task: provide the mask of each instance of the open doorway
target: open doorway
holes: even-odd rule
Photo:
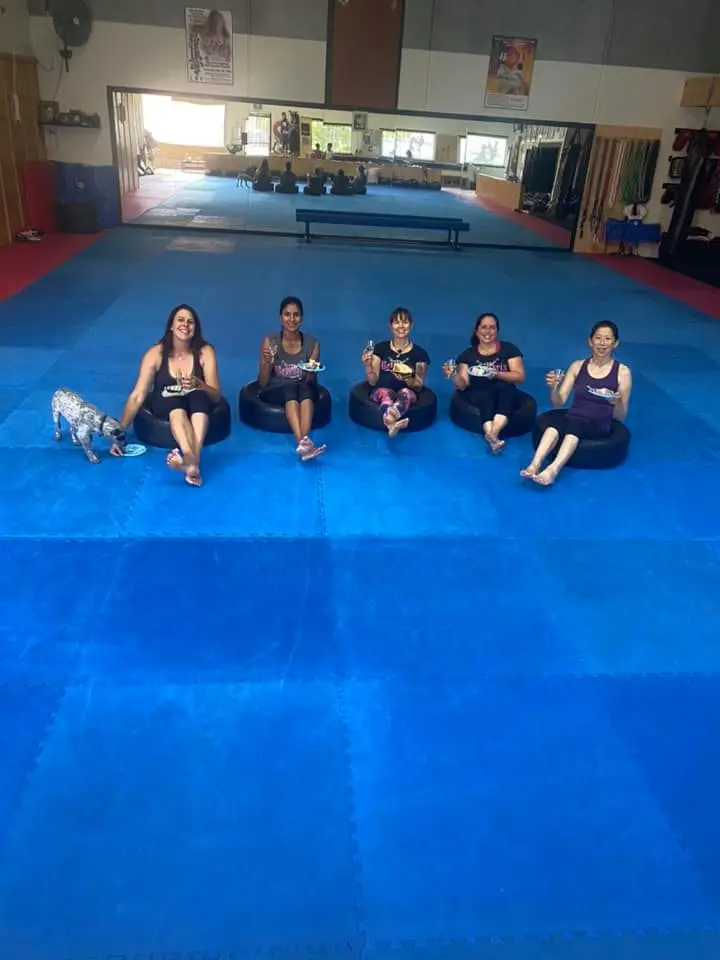
[[[205,177],[205,154],[224,148],[228,141],[225,103],[205,101],[201,102],[164,95],[113,91],[114,130],[122,204],[123,222],[132,222],[158,208],[184,187]]]

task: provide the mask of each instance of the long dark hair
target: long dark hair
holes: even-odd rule
[[[170,311],[163,336],[160,341],[164,358],[168,357],[172,354],[173,338],[172,326],[177,313],[181,310],[185,310],[192,316],[194,323],[194,334],[190,344],[190,349],[194,356],[199,360],[199,354],[203,347],[207,345],[207,341],[203,338],[201,323],[198,315],[195,309],[191,306],[187,304],[181,304],[176,306]]]
[[[495,314],[488,312],[484,312],[477,317],[470,340],[470,342],[473,347],[477,347],[479,343],[479,339],[477,335],[477,328],[485,317],[491,317],[495,321],[498,334],[500,330],[500,322],[498,318]]]

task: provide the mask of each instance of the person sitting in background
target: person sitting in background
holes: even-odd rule
[[[515,410],[518,402],[516,385],[525,381],[525,371],[522,353],[513,343],[498,340],[499,320],[494,314],[486,313],[478,317],[471,339],[471,346],[457,357],[455,371],[446,365],[444,371],[458,391],[466,391],[467,400],[481,412],[484,437],[492,453],[499,453],[504,446],[504,441],[500,439],[500,434]]]
[[[298,192],[297,183],[297,178],[293,171],[291,162],[287,160],[284,171],[281,173],[280,180],[274,192],[286,194],[294,194]]]
[[[308,178],[308,182],[304,188],[304,194],[312,196],[324,196],[324,174],[321,168],[316,168],[313,174]]]
[[[310,155],[310,159],[314,159],[317,160],[321,159],[325,159],[325,155],[321,148],[319,143],[316,143],[314,148]]]
[[[389,317],[389,327],[392,335],[390,340],[377,343],[372,351],[366,348],[361,359],[364,366],[366,379],[371,388],[370,398],[372,402],[379,404],[383,412],[383,421],[390,437],[396,436],[398,432],[408,426],[409,420],[406,415],[409,409],[418,400],[418,395],[423,388],[430,358],[426,351],[412,342],[410,336],[413,326],[413,320],[409,310],[398,306]]]
[[[326,154],[326,159],[333,159],[333,153],[332,144],[328,142],[327,146],[325,156]]]
[[[520,474],[544,486],[552,485],[583,439],[603,439],[610,436],[614,420],[624,420],[627,415],[632,387],[632,378],[629,368],[614,358],[614,352],[619,342],[618,328],[613,322],[597,322],[592,328],[588,342],[592,353],[588,359],[574,361],[565,374],[558,370],[547,373],[546,382],[551,390],[551,401],[554,408],[561,407],[573,391],[572,403],[565,413],[560,430],[550,426],[545,430],[531,462]],[[561,439],[560,447],[554,459],[542,472],[538,471]]]
[[[318,396],[317,375],[302,368],[309,360],[319,366],[320,346],[316,339],[300,330],[304,313],[301,299],[294,297],[285,297],[280,305],[281,333],[265,336],[261,345],[258,379],[260,399],[271,404],[284,406],[286,418],[297,443],[296,452],[303,462],[325,453],[326,445],[316,446],[310,436],[315,406]]]
[[[216,353],[213,347],[204,340],[198,315],[192,307],[184,304],[176,307],[170,312],[162,339],[145,353],[141,363],[138,379],[125,405],[120,422],[127,431],[144,403],[155,417],[168,421],[178,448],[168,454],[167,465],[183,474],[187,483],[198,488],[201,484],[200,458],[209,423],[210,412],[221,399]],[[122,455],[118,447],[110,450],[115,455]]]
[[[331,189],[331,194],[339,196],[348,196],[352,194],[350,180],[341,168],[333,178],[333,185]]]
[[[356,195],[365,195],[367,192],[367,174],[364,166],[361,163],[358,167],[357,175],[352,182],[352,193]]]
[[[263,159],[253,179],[253,190],[260,192],[269,192],[273,190],[272,182],[272,178],[267,159]]]

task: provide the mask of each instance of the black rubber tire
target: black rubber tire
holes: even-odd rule
[[[604,439],[582,439],[567,465],[579,469],[608,469],[619,466],[628,457],[631,434],[626,425],[614,419],[610,436]],[[556,409],[541,414],[537,419],[533,432],[533,445],[536,449],[545,430],[549,427],[559,428],[563,421],[566,410]]]
[[[365,380],[352,387],[349,397],[349,415],[351,420],[359,425],[375,431],[386,432],[381,407],[370,400],[370,393],[372,389]],[[409,424],[403,433],[410,433],[422,431],[432,426],[437,417],[437,397],[435,393],[425,386],[419,393],[417,402],[410,407],[407,414]]]
[[[291,433],[285,414],[284,406],[267,403],[259,398],[259,386],[257,381],[252,381],[241,389],[238,402],[240,420],[246,425],[262,431],[281,434],[287,434]],[[324,386],[318,384],[318,400],[315,404],[312,429],[316,430],[325,427],[332,421],[332,401],[330,393]]]
[[[518,390],[518,405],[501,434],[502,439],[517,438],[525,435],[531,432],[535,425],[537,413],[537,405],[535,399],[524,391]],[[452,395],[449,413],[451,421],[457,426],[469,432],[481,435],[483,433],[481,412],[479,408],[470,403],[464,391],[456,391]]]
[[[168,421],[160,419],[151,412],[147,407],[143,407],[136,416],[133,425],[135,437],[142,445],[171,450],[176,447],[177,443],[173,437]],[[222,398],[210,413],[208,431],[204,446],[211,446],[221,442],[229,436],[232,428],[230,407],[226,399]]]

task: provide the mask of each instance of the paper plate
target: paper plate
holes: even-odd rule
[[[325,371],[326,367],[323,365],[311,367],[304,363],[298,365],[300,369],[306,372],[311,373],[319,373]]]
[[[604,399],[619,399],[619,394],[608,389],[604,388],[597,389],[588,385],[587,388],[588,392],[592,395]]]
[[[147,449],[144,445],[136,443],[132,443],[126,445],[123,451],[123,457],[136,457],[144,455],[147,451]]]
[[[476,365],[468,368],[469,375],[476,377],[489,377],[491,374],[491,368],[486,365]]]

